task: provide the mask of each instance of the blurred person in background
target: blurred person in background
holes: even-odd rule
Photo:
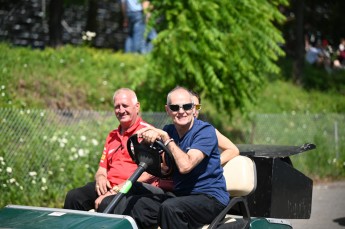
[[[127,29],[128,33],[125,43],[125,53],[139,53],[144,54],[152,50],[152,46],[151,41],[157,36],[156,31],[152,28],[149,32],[147,38],[145,36],[146,25],[150,15],[147,12],[150,7],[150,1],[130,0],[121,0],[122,11],[124,20],[122,25]]]

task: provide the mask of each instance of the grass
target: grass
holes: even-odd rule
[[[0,64],[2,91],[3,95],[0,101],[0,107],[19,107],[23,108],[28,107],[43,108],[48,107],[62,109],[68,108],[79,109],[87,109],[108,110],[111,103],[111,99],[112,93],[116,88],[124,86],[130,87],[133,79],[138,77],[136,70],[144,65],[144,57],[137,55],[126,55],[118,53],[114,53],[108,50],[100,50],[84,47],[79,47],[65,46],[59,49],[32,50],[27,48],[14,48],[5,44],[0,44]]]
[[[255,111],[255,113],[288,113],[292,112],[301,113],[345,113],[345,96],[340,94],[336,92],[331,91],[327,93],[316,90],[304,90],[298,87],[294,86],[291,82],[285,81],[274,81],[268,84],[268,85],[259,97],[257,103],[250,108],[250,109]]]

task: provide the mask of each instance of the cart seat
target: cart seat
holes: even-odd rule
[[[223,172],[226,182],[226,186],[227,190],[230,194],[231,197],[247,196],[256,190],[257,180],[255,163],[249,157],[239,155],[234,158],[225,164],[223,168],[224,172]]]
[[[248,157],[239,155],[228,162],[226,164],[223,168],[224,172],[223,172],[226,182],[226,186],[227,190],[230,194],[231,199],[229,203],[226,207],[213,221],[210,225],[206,225],[202,228],[216,228],[222,225],[221,228],[245,228],[249,226],[250,220],[250,215],[246,199],[245,197],[255,191],[257,184],[256,167],[254,161]],[[244,218],[233,218],[234,213],[242,216]],[[231,213],[232,215],[228,214]]]

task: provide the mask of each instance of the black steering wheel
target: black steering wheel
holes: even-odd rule
[[[133,161],[138,165],[141,163],[145,163],[147,166],[146,171],[152,175],[159,177],[165,178],[171,176],[175,162],[171,152],[161,141],[157,140],[151,145],[146,143],[140,142],[139,144],[137,134],[134,134],[128,139],[127,144],[127,149]],[[169,169],[166,173],[162,173],[161,167],[161,163],[165,163],[169,168]]]

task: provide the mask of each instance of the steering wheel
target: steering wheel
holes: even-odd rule
[[[141,142],[139,144],[137,134],[134,134],[128,139],[127,144],[127,149],[133,161],[138,165],[141,163],[145,163],[147,166],[146,171],[152,175],[159,177],[165,178],[171,176],[175,162],[171,152],[161,141],[157,140],[151,145]],[[169,169],[166,173],[162,173],[161,167],[161,163],[165,163],[169,168]]]

